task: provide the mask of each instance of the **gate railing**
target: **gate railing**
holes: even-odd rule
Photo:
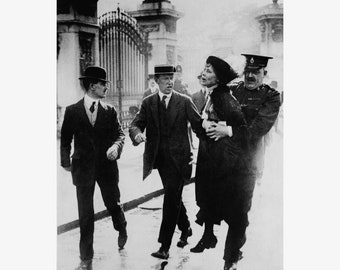
[[[107,94],[106,101],[114,105],[118,110],[120,120],[124,127],[129,120],[129,108],[132,106],[139,106],[144,91],[147,85],[148,67],[148,34],[143,32],[137,24],[137,21],[126,13],[117,8],[117,10],[105,13],[99,19],[99,39],[100,65],[106,68],[109,80],[112,82],[111,88]]]

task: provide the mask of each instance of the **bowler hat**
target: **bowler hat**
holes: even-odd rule
[[[274,57],[258,55],[250,54],[240,54],[246,57],[246,63],[245,70],[254,70],[266,67],[269,59],[271,59]]]
[[[106,80],[106,71],[104,68],[97,66],[88,66],[85,71],[84,76],[82,76],[78,79],[95,79],[101,81],[108,82],[108,80]]]
[[[237,74],[230,65],[225,61],[217,57],[213,56],[209,56],[206,61],[207,64],[211,64],[218,79],[221,83],[225,83],[226,84],[239,76]]]
[[[154,68],[154,74],[157,75],[163,75],[174,74],[176,71],[175,67],[171,65],[156,65]]]

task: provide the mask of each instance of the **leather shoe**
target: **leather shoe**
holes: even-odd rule
[[[89,259],[85,260],[81,260],[80,264],[79,265],[76,269],[77,270],[92,270],[92,259]]]
[[[242,251],[239,251],[238,257],[236,262],[225,262],[224,269],[225,270],[237,270],[237,262],[242,259],[243,259],[243,255]]]
[[[118,241],[118,245],[120,249],[123,249],[127,241],[127,237],[128,239],[126,228],[123,229],[119,231]]]
[[[186,231],[182,231],[182,232],[179,242],[177,244],[178,247],[182,248],[188,244],[189,243],[187,241],[188,237],[192,236],[192,229],[189,227]]]
[[[166,259],[165,260],[169,258],[169,251],[167,250],[160,249],[157,251],[152,253],[151,256],[162,259]]]
[[[226,262],[224,266],[224,270],[237,270],[237,262],[229,263]]]
[[[216,244],[217,244],[217,240],[216,236],[212,235],[214,236],[212,236],[208,238],[204,236],[202,238],[195,247],[190,249],[191,252],[196,253],[200,253],[204,251],[204,249],[215,248]]]

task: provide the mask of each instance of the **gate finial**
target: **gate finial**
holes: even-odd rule
[[[120,2],[117,2],[117,11],[119,15],[120,11],[120,6],[119,8]]]

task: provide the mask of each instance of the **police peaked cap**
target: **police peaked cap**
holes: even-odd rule
[[[264,68],[267,66],[268,60],[273,58],[273,57],[257,55],[249,54],[240,54],[246,57],[246,65],[245,67],[246,71],[248,69],[256,70],[257,69]]]
[[[238,77],[238,75],[228,63],[221,59],[217,57],[213,56],[209,56],[206,61],[207,64],[211,64],[218,79],[221,83],[225,83],[226,84]]]

